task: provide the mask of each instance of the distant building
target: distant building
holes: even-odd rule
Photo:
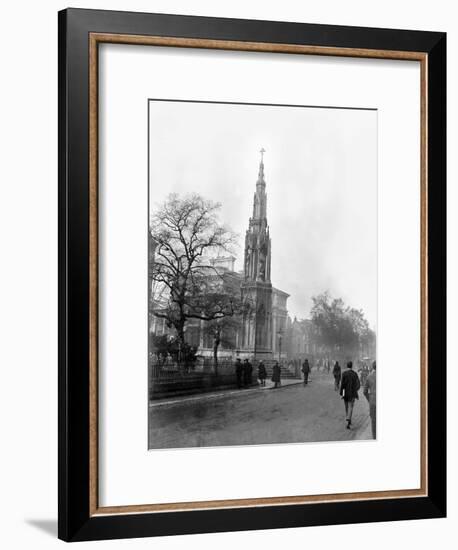
[[[288,317],[287,330],[287,335],[286,350],[289,358],[304,358],[307,356],[313,356],[318,353],[319,349],[316,343],[316,339],[315,330],[312,321],[308,319],[297,320],[296,316],[292,322]]]
[[[274,358],[278,359],[280,352],[282,359],[287,353],[287,349],[285,345],[288,337],[288,319],[287,302],[289,295],[285,292],[275,288],[273,288],[272,293],[272,350]]]

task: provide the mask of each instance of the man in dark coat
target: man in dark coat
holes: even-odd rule
[[[239,357],[236,360],[235,368],[237,384],[238,388],[242,388],[242,385],[243,366]]]
[[[341,378],[341,368],[338,361],[336,361],[334,366],[333,369],[333,374],[335,382],[334,388],[336,392],[337,391],[339,390]]]
[[[274,382],[274,388],[277,388],[281,383],[281,368],[278,362],[275,362],[274,366],[273,367],[272,382]]]
[[[258,365],[258,377],[260,381],[262,386],[265,386],[266,384],[266,379],[267,373],[266,368],[262,360],[261,360]]]
[[[309,359],[305,359],[302,366],[302,370],[304,377],[304,385],[307,385],[308,383],[308,379],[310,371],[310,366],[308,360]]]
[[[343,372],[341,382],[340,391],[340,395],[344,401],[346,415],[347,429],[350,429],[353,410],[355,400],[358,399],[358,391],[360,388],[360,381],[358,375],[353,370],[353,364],[351,360],[347,364],[347,370]]]
[[[243,366],[243,382],[244,386],[246,386],[250,385],[251,381],[252,371],[252,366],[247,357],[244,361]]]
[[[247,367],[246,365],[247,373],[247,385],[251,385],[252,383],[252,376],[253,368],[252,364],[248,359],[247,362]]]
[[[367,400],[369,404],[369,410],[370,414],[371,422],[372,433],[373,439],[376,439],[376,362],[374,361],[372,365],[372,369],[371,373],[367,377],[364,386],[363,393]]]

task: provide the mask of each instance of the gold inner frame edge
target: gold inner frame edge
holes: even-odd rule
[[[100,33],[89,33],[89,315],[89,479],[89,512],[91,516],[195,510],[304,504],[397,498],[427,497],[427,385],[428,381],[427,358],[428,311],[427,306],[427,266],[428,258],[427,217],[428,195],[427,164],[428,54],[421,52],[316,46],[169,37]],[[258,498],[110,506],[100,507],[98,496],[98,47],[98,43],[106,43],[223,50],[253,52],[276,53],[416,61],[420,62],[420,129],[420,294],[421,308],[420,331],[421,338],[420,383],[420,480],[420,488],[413,489],[293,496],[269,497]]]

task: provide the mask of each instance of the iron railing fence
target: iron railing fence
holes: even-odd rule
[[[153,379],[166,378],[177,378],[216,374],[220,375],[227,374],[231,374],[235,373],[235,363],[232,361],[222,360],[217,363],[216,368],[213,359],[205,359],[205,360],[193,363],[170,361],[166,362],[150,361],[150,374]]]

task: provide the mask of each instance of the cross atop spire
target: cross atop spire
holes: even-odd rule
[[[258,176],[256,184],[256,191],[254,195],[253,212],[253,220],[261,220],[266,218],[266,208],[267,200],[265,188],[266,188],[266,184],[264,176],[264,171],[263,154],[265,153],[265,149],[261,147],[260,151],[261,157],[259,167]]]
[[[263,147],[260,150],[261,158],[259,167],[258,178],[257,184],[265,186],[264,175],[264,169],[263,156],[266,151]]]

